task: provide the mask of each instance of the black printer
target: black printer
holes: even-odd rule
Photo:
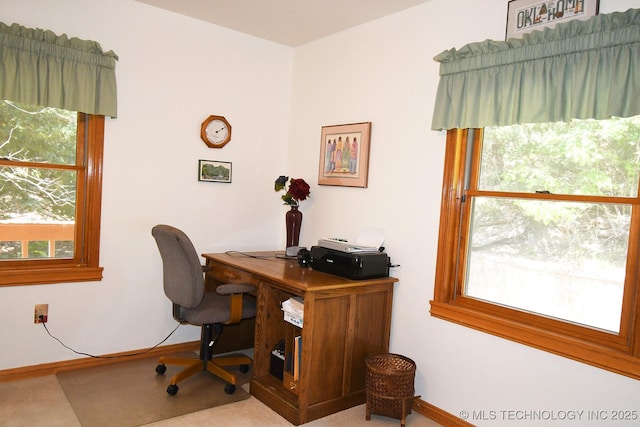
[[[383,252],[372,252],[350,253],[340,251],[319,246],[312,246],[310,252],[310,267],[316,270],[355,280],[385,277],[389,277],[390,260],[387,254]]]

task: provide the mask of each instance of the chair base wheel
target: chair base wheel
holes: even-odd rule
[[[226,384],[224,389],[225,393],[230,395],[234,393],[236,389],[236,386],[232,384]]]
[[[167,393],[172,396],[177,394],[179,389],[178,385],[172,384],[170,385],[169,385],[167,389]]]
[[[155,369],[156,373],[160,375],[163,375],[166,371],[166,366],[163,364],[158,364]]]
[[[241,373],[247,373],[249,370],[249,365],[245,364],[239,366],[239,369]]]

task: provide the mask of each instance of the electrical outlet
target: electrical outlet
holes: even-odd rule
[[[35,305],[34,314],[34,323],[46,323],[48,319],[48,304],[37,304]]]

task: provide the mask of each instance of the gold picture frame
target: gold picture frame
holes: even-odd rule
[[[371,128],[371,122],[326,126],[322,127],[318,183],[320,185],[328,185],[367,188],[368,183],[368,176]]]

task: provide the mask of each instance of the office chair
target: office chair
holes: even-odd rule
[[[163,285],[165,294],[173,302],[173,316],[178,322],[201,326],[200,358],[160,357],[156,370],[157,374],[163,375],[166,370],[165,364],[187,367],[172,377],[166,393],[174,396],[178,391],[177,383],[201,371],[207,371],[226,381],[225,392],[230,395],[235,392],[237,382],[236,376],[223,368],[229,366],[240,366],[241,372],[247,373],[252,359],[243,355],[212,357],[214,343],[222,331],[223,325],[236,323],[247,318],[254,317],[256,312],[255,299],[243,293],[255,291],[255,286],[251,284],[227,284],[219,285],[215,292],[205,292],[204,273],[208,268],[201,265],[198,255],[191,241],[182,231],[167,225],[157,225],[152,228],[152,234],[156,241],[163,263]]]

